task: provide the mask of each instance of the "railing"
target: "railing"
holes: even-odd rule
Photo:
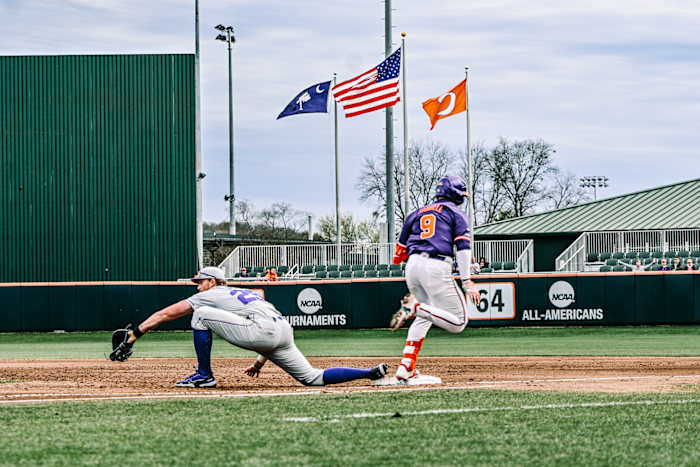
[[[700,229],[674,229],[670,230],[622,231],[590,232],[585,232],[557,257],[555,264],[557,271],[584,271],[589,253],[616,252],[632,252],[677,251],[682,250],[691,251],[700,249]]]
[[[337,244],[291,245],[238,246],[218,266],[224,270],[227,277],[233,277],[243,267],[261,268],[287,266],[297,274],[302,265],[380,264],[390,264],[394,251],[394,243],[376,243],[374,244],[342,244],[339,249]],[[474,241],[474,256],[477,260],[483,256],[488,262],[499,261],[504,262],[511,261],[516,262],[519,272],[528,272],[533,270],[533,251],[532,240],[498,240],[494,241]]]
[[[512,261],[518,263],[518,259],[530,249],[530,260],[525,263],[529,267],[519,270],[523,272],[532,271],[532,240],[528,239],[521,240],[509,240],[475,241],[473,247],[473,256],[478,260],[483,256],[488,263],[499,262],[505,262]]]
[[[534,271],[534,240],[529,240],[526,246],[522,252],[518,257],[516,263],[518,273],[519,272],[530,272]]]

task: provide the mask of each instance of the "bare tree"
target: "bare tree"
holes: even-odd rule
[[[493,154],[481,143],[477,143],[472,148],[473,169],[472,184],[469,191],[474,198],[475,221],[476,225],[493,222],[497,219],[499,213],[507,211],[508,200],[504,197],[504,192],[491,168],[493,164],[489,161]],[[468,183],[468,159],[465,151],[460,151],[459,158],[459,174]]]
[[[409,147],[409,211],[429,203],[433,198],[437,181],[443,176],[449,173],[453,165],[454,155],[443,145],[436,142],[420,143],[412,142]],[[356,186],[361,191],[360,200],[374,202],[375,209],[372,214],[375,219],[385,217],[386,201],[385,165],[383,155],[378,155],[374,157],[366,157],[363,164],[363,168]],[[402,223],[407,215],[404,209],[404,202],[405,198],[403,157],[397,154],[394,159],[395,163],[393,172],[394,184],[394,210],[397,221]]]
[[[573,174],[569,172],[565,172],[559,169],[554,169],[551,178],[546,195],[550,209],[560,209],[586,202],[590,199],[587,193],[579,186],[577,177]]]
[[[253,205],[250,201],[246,200],[235,200],[236,208],[236,212],[237,222],[246,226],[250,229],[253,225],[254,209]]]
[[[510,142],[501,137],[498,145],[491,152],[491,157],[487,158],[487,163],[494,176],[496,183],[503,189],[505,196],[508,200],[514,217],[522,216],[534,209],[536,205],[546,197],[545,178],[555,170],[552,164],[552,155],[555,151],[551,145],[541,140],[529,140]]]
[[[379,241],[379,232],[376,223],[369,221],[365,221],[355,222],[352,215],[341,215],[341,241],[348,243],[362,242],[375,243]],[[322,216],[319,221],[319,230],[321,238],[326,241],[332,242],[336,242],[336,231],[335,216]]]

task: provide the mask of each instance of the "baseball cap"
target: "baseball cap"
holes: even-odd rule
[[[196,281],[201,280],[212,279],[225,280],[225,275],[222,269],[215,267],[212,266],[203,268],[199,271],[198,275],[189,280]]]

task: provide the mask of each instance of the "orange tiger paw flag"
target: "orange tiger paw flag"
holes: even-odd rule
[[[430,120],[431,124],[431,130],[434,128],[438,120],[466,111],[467,107],[466,78],[449,91],[438,97],[426,100],[422,105]]]

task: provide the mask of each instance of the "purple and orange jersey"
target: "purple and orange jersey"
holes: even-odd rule
[[[452,201],[442,199],[410,213],[404,224],[397,245],[397,250],[401,247],[405,248],[407,257],[415,253],[425,253],[432,257],[443,256],[454,257],[453,245],[458,250],[471,249],[468,220],[465,213],[458,208]]]

